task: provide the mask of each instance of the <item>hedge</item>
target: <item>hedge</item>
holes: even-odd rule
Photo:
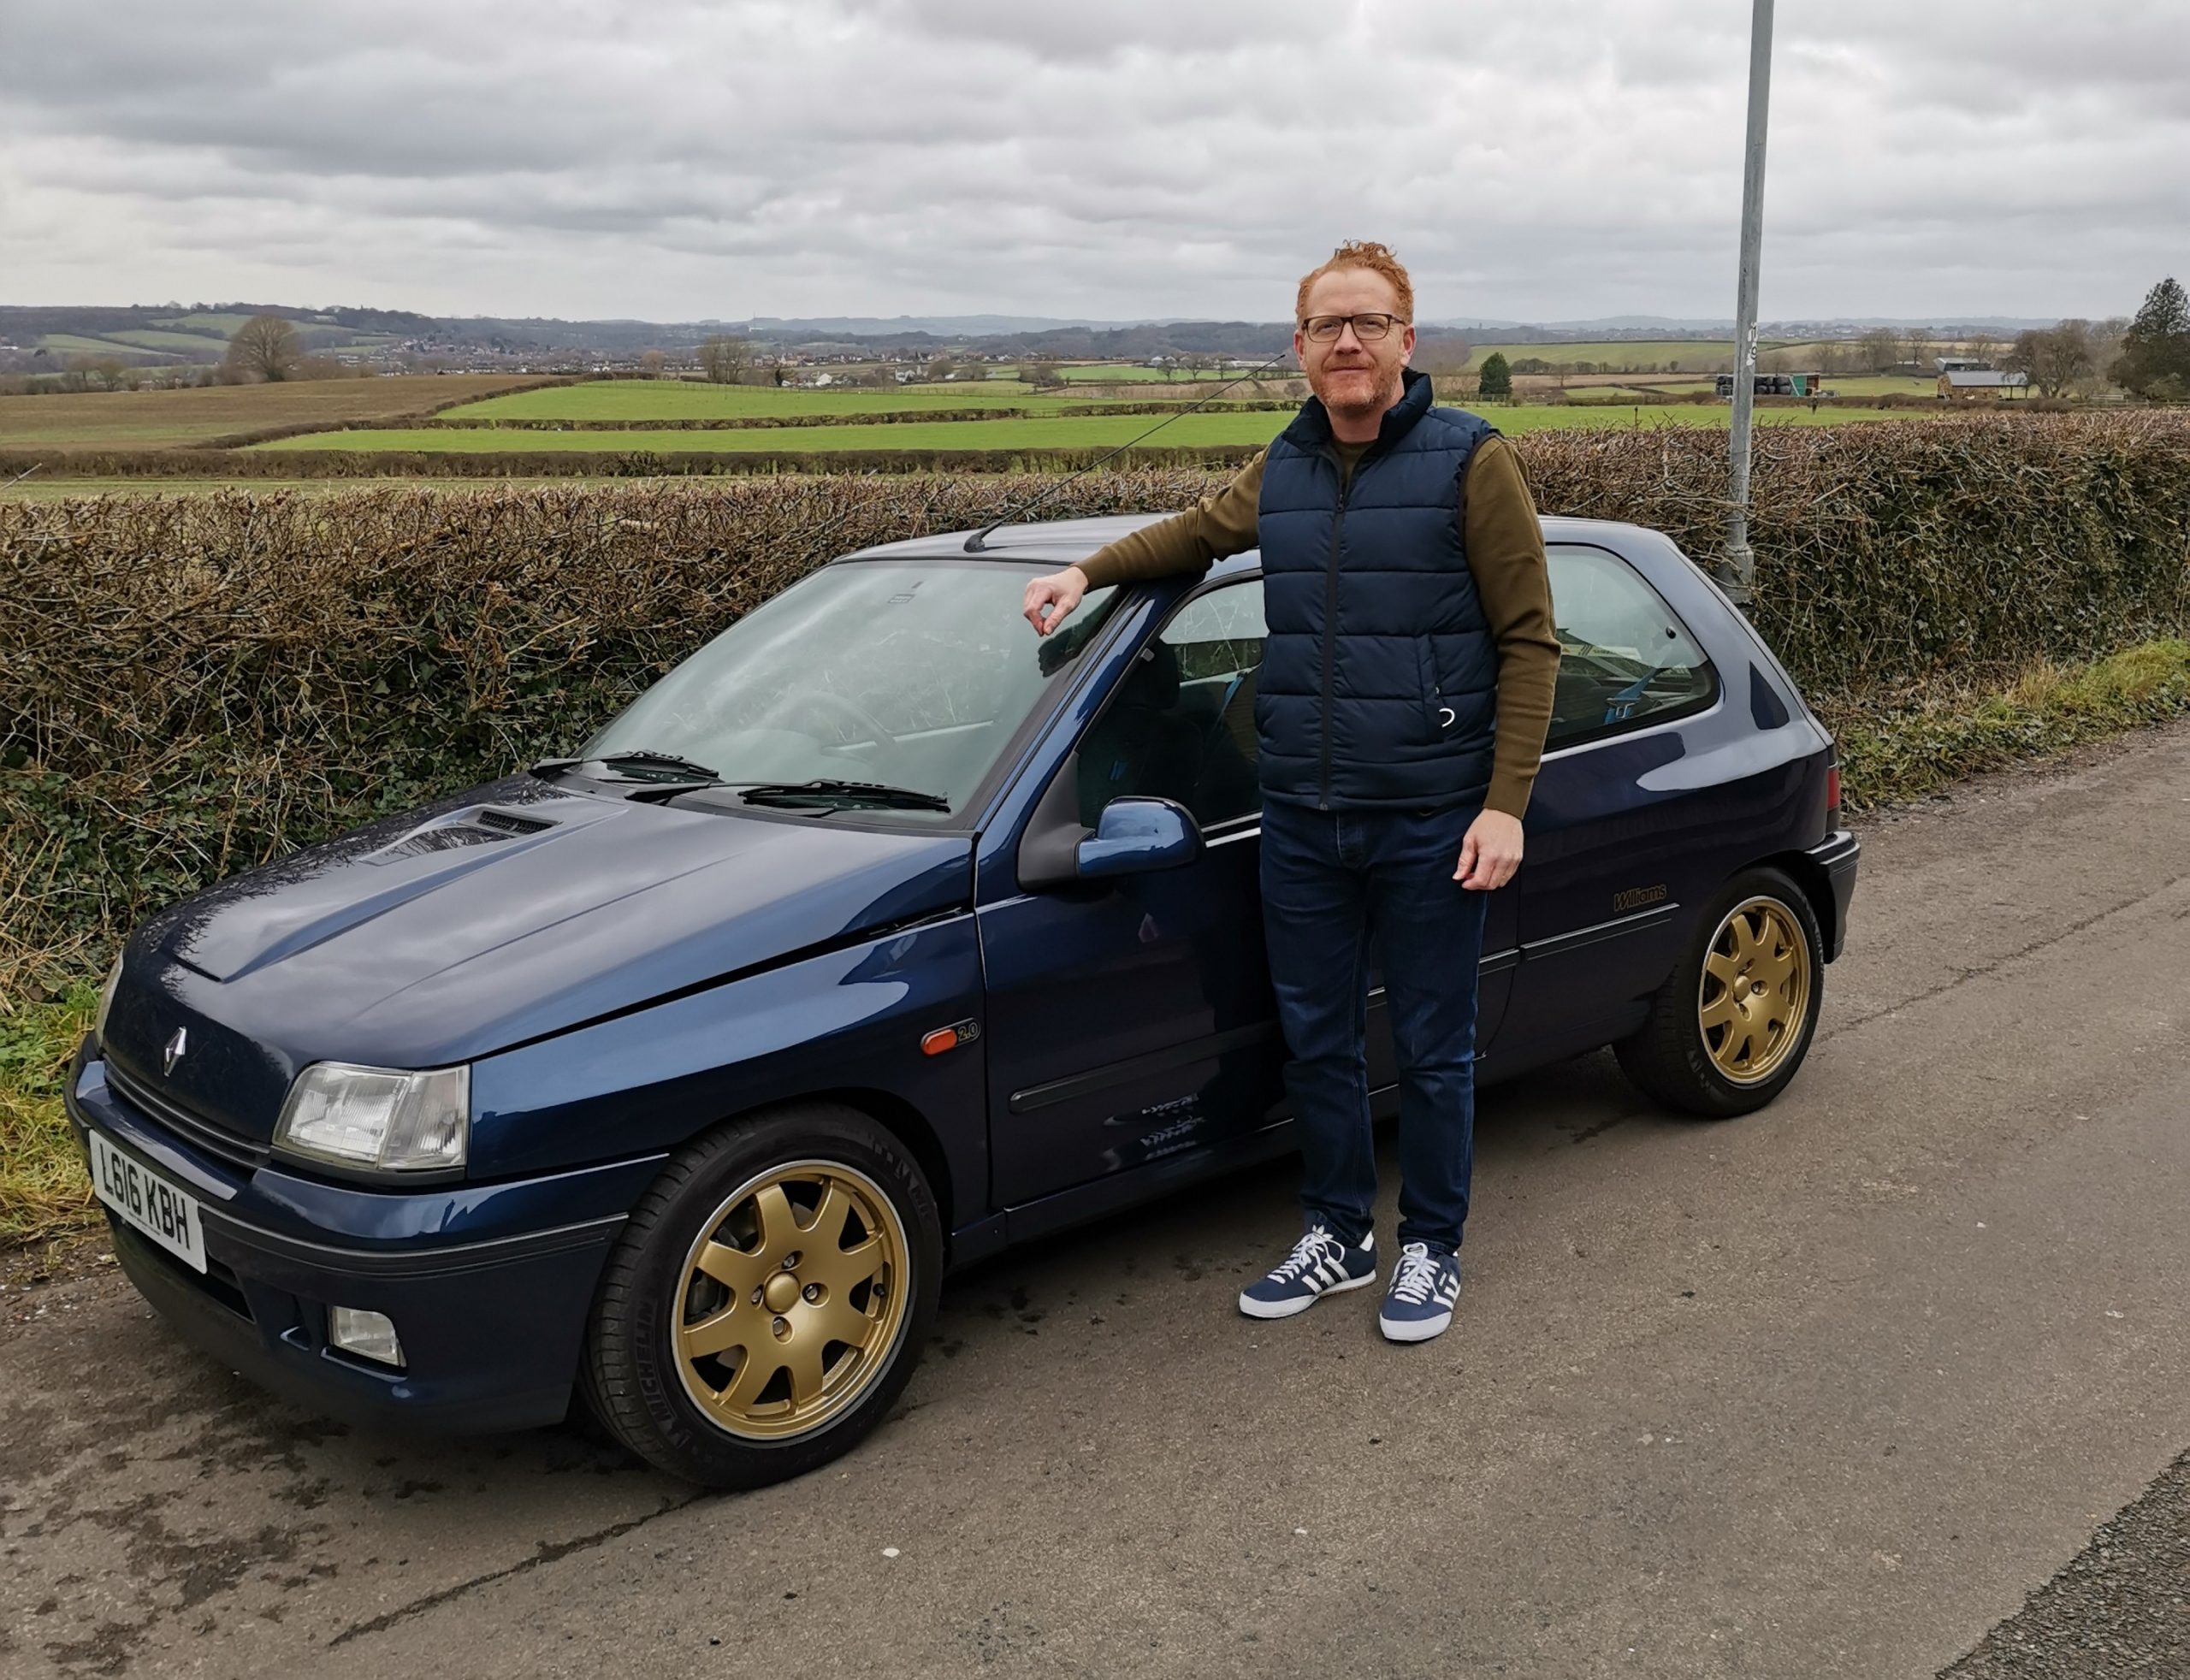
[[[1048,494],[1042,518],[1181,506],[1222,482],[1221,473],[1145,466],[1080,479],[812,476],[489,490],[433,487],[0,503],[0,961],[69,949],[80,967],[154,908],[271,855],[573,745],[691,648],[830,555],[924,530],[970,528]],[[1752,538],[1758,559],[1754,620],[1820,703],[1889,705],[1928,682],[2003,679],[2039,660],[2079,661],[2190,628],[2190,414],[1779,429],[1758,436]],[[1675,431],[1532,434],[1518,444],[1543,508],[1659,526],[1697,555],[1719,547],[1726,476],[1722,435]]]

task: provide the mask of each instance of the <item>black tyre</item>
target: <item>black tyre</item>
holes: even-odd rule
[[[1740,873],[1703,908],[1691,946],[1653,998],[1650,1015],[1641,1029],[1613,1046],[1622,1068],[1645,1093],[1672,1108],[1702,1118],[1725,1118],[1755,1111],[1770,1103],[1791,1081],[1808,1053],[1821,1005],[1825,964],[1821,936],[1814,910],[1802,890],[1780,870],[1761,867]]]
[[[678,1152],[642,1199],[606,1264],[590,1316],[580,1383],[586,1403],[615,1438],[660,1470],[706,1487],[748,1489],[802,1474],[847,1452],[880,1422],[908,1382],[935,1314],[943,1239],[936,1200],[915,1160],[898,1139],[864,1114],[845,1106],[809,1103],[728,1126]]]

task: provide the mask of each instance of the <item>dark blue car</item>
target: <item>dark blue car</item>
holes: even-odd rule
[[[276,861],[169,908],[127,940],[67,1097],[127,1274],[183,1335],[226,1364],[313,1408],[376,1424],[506,1429],[563,1418],[576,1389],[610,1430],[659,1467],[715,1486],[758,1485],[840,1454],[881,1418],[910,1375],[949,1269],[1289,1147],[1278,1030],[1260,937],[1253,703],[1264,624],[1253,554],[1193,580],[1095,593],[1046,640],[1019,617],[1023,585],[1133,526],[1121,518],[1008,529],[977,554],[957,535],[888,545],[830,563],[705,645],[577,752]],[[1767,1103],[1797,1072],[1844,933],[1858,847],[1840,826],[1834,746],[1770,652],[1714,586],[1663,535],[1627,525],[1547,520],[1563,666],[1521,873],[1490,904],[1477,1042],[1486,1080],[1610,1044],[1640,1086],[1677,1109],[1725,1117]],[[1371,994],[1371,1083],[1392,1091],[1392,1049]]]

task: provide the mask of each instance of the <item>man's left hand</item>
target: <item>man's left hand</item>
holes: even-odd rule
[[[1511,880],[1523,860],[1523,823],[1518,819],[1503,812],[1486,809],[1477,815],[1465,833],[1454,878],[1466,889],[1494,891]]]

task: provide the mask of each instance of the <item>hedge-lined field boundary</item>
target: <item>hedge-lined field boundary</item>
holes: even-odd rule
[[[1181,506],[1222,481],[1209,471],[1144,466],[1080,479],[813,476],[479,491],[433,487],[0,504],[0,934],[14,952],[96,955],[153,908],[281,850],[573,745],[688,651],[830,555],[919,532],[975,527],[1047,494],[1043,518]],[[1752,535],[1758,560],[1755,620],[1819,706],[1880,707],[1937,683],[2006,681],[2039,661],[2086,662],[2138,642],[2190,633],[2190,416],[2140,415],[1776,430],[1759,435]],[[1726,472],[1722,435],[1672,431],[1533,434],[1518,441],[1545,510],[1654,524],[1699,555],[1719,546]]]
[[[0,450],[0,483],[35,467],[44,479],[88,478],[294,479],[457,478],[560,477],[587,479],[687,476],[729,478],[793,474],[832,477],[859,474],[914,476],[936,474],[987,476],[1074,471],[1099,461],[1114,446],[1062,448],[748,451],[711,452],[696,443],[692,450],[406,451],[299,449],[269,452],[184,449],[49,453]],[[1157,467],[1234,465],[1252,458],[1261,444],[1138,447],[1135,463]]]

